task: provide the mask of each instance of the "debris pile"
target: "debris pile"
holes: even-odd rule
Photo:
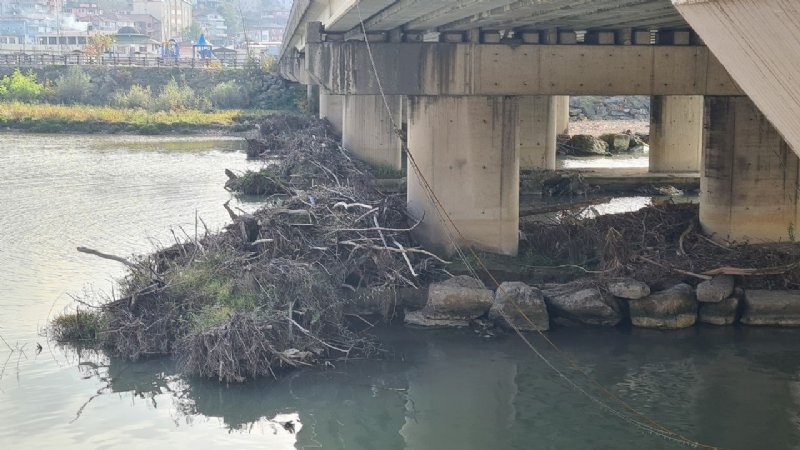
[[[650,206],[634,212],[588,217],[566,213],[557,222],[524,222],[521,228],[527,238],[524,253],[548,258],[559,263],[577,266],[599,278],[630,277],[660,288],[666,288],[677,280],[704,281],[718,275],[734,275],[742,278],[741,287],[755,289],[794,289],[800,286],[800,245],[793,242],[766,244],[718,241],[704,234],[699,224],[698,205],[668,203]]]
[[[215,378],[230,383],[265,376],[276,376],[281,369],[317,364],[337,359],[368,356],[379,350],[372,337],[351,325],[371,323],[350,308],[354,302],[372,301],[387,304],[394,300],[390,293],[399,287],[418,288],[443,275],[444,260],[416,246],[409,233],[418,224],[407,217],[403,195],[385,195],[377,189],[367,166],[349,158],[322,120],[282,115],[268,119],[261,127],[261,136],[250,145],[275,164],[258,173],[260,193],[273,194],[267,206],[250,215],[224,205],[234,222],[220,234],[199,231],[168,248],[127,263],[130,271],[121,283],[121,298],[111,300],[97,311],[106,327],[99,333],[101,344],[112,354],[132,359],[156,355],[175,355],[185,373]],[[229,173],[228,189],[245,190],[241,181],[256,177],[251,173],[240,175]],[[387,314],[394,309],[384,305]]]

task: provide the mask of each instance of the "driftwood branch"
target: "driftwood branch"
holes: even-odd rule
[[[81,253],[90,254],[101,258],[115,261],[123,264],[131,268],[136,268],[136,265],[128,259],[118,256],[110,254],[105,253],[85,247],[77,247],[77,251]]]
[[[642,261],[651,264],[655,265],[664,269],[669,270],[685,275],[694,277],[703,280],[709,280],[713,277],[705,274],[699,274],[675,268],[665,265],[644,256],[637,257]]]

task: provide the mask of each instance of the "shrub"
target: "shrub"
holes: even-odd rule
[[[60,102],[69,104],[78,103],[85,103],[89,96],[90,83],[91,77],[82,71],[80,67],[74,66],[70,66],[65,75],[60,76],[55,84],[54,95],[55,99]]]
[[[78,311],[74,313],[66,313],[59,316],[51,323],[51,331],[53,336],[57,342],[65,343],[66,342],[87,344],[92,343],[96,343],[102,339],[102,335],[106,327],[106,321],[104,316],[98,311]]]
[[[11,75],[0,78],[0,99],[10,101],[33,102],[38,100],[44,95],[44,85],[37,82],[36,75],[31,71],[24,75],[18,68]]]
[[[206,98],[195,94],[194,90],[187,85],[180,86],[174,78],[162,89],[159,95],[155,98],[151,109],[158,111],[176,111],[190,109],[194,109],[205,110],[210,108],[210,101]]]
[[[247,106],[249,102],[248,97],[243,89],[235,82],[231,80],[216,85],[211,91],[210,98],[214,106],[218,108],[227,109],[243,108]]]
[[[124,108],[128,108],[151,109],[154,100],[149,87],[146,88],[136,84],[131,86],[128,91],[116,91],[111,97],[110,101],[112,106]]]

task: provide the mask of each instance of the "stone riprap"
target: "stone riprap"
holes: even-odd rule
[[[691,327],[696,323],[698,306],[694,290],[691,286],[681,283],[672,288],[652,294],[644,298],[629,301],[631,322],[635,326],[645,328],[668,329],[677,329]]]
[[[570,120],[632,120],[648,120],[650,115],[650,98],[647,96],[612,96],[608,97],[598,96],[572,96],[570,99]]]
[[[545,300],[555,321],[563,325],[571,325],[576,324],[600,326],[616,326],[624,317],[619,300],[592,287],[586,288],[570,285],[564,285],[552,289],[542,290]]]
[[[539,289],[520,282],[503,282],[495,292],[494,303],[489,311],[489,318],[509,329],[511,325],[522,331],[543,331],[549,329],[549,316],[543,295]]]
[[[480,280],[464,275],[460,275],[443,282],[431,284],[428,289],[428,300],[425,306],[420,310],[406,312],[405,322],[413,325],[426,326],[467,326],[469,322],[485,314],[491,307],[494,301],[494,294]]]
[[[631,279],[621,279],[609,282],[607,286],[610,293],[616,297],[629,300],[637,300],[650,295],[651,290],[647,284],[637,280]]]
[[[744,296],[744,306],[741,323],[751,325],[780,326],[800,326],[800,291],[771,290],[746,290]]]
[[[707,302],[699,304],[698,321],[702,323],[721,326],[726,325],[733,325],[736,321],[738,308],[740,303],[739,297],[730,297],[719,302],[709,303]]]
[[[699,283],[696,290],[697,300],[700,302],[713,303],[720,302],[728,298],[733,294],[734,288],[734,278],[729,275],[719,275],[709,280]]]
[[[516,328],[522,331],[545,331],[554,326],[614,326],[629,321],[635,327],[669,330],[691,327],[698,323],[722,326],[735,324],[800,327],[800,291],[776,290],[744,290],[735,286],[734,277],[719,276],[694,288],[687,283],[680,283],[666,290],[652,292],[647,284],[634,279],[624,278],[609,280],[602,290],[584,282],[545,285],[540,288],[520,282],[505,282],[494,292],[477,279],[462,275],[429,286],[426,305],[418,310],[420,293],[425,291],[414,290],[413,301],[395,296],[400,305],[412,309],[406,311],[406,323],[423,326],[466,327],[475,319],[487,318],[498,326],[509,329]],[[386,304],[372,299],[365,303],[364,313],[378,313]],[[727,298],[716,300],[726,294]]]

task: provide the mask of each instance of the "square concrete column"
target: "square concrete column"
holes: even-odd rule
[[[415,236],[423,245],[450,256],[456,250],[451,238],[460,245],[470,245],[476,248],[500,254],[516,255],[518,248],[519,208],[519,162],[517,140],[518,98],[493,96],[440,97],[408,97],[408,150],[409,154],[407,198],[409,210],[415,217],[425,219],[415,231]],[[428,193],[429,186],[462,235],[457,234],[452,226],[440,217],[434,202]],[[418,174],[411,159],[417,163]]]
[[[706,133],[701,176],[700,221],[704,231],[719,239],[754,242],[770,242],[787,241],[796,238],[798,220],[798,158],[770,123],[748,97],[707,97],[705,116]]]
[[[320,96],[319,115],[320,119],[326,119],[332,126],[336,132],[340,135],[342,134],[343,120],[344,96],[329,94],[321,91]]]
[[[320,89],[319,85],[307,85],[307,109],[310,115],[316,115],[319,113]]]
[[[555,96],[556,108],[556,135],[565,135],[569,134],[570,104],[570,96]]]
[[[342,135],[342,145],[357,158],[377,166],[387,166],[398,170],[402,169],[402,142],[394,127],[402,127],[402,108],[403,102],[401,96],[387,96],[386,101],[391,111],[391,117],[387,110],[383,98],[379,95],[346,95],[344,99]]]
[[[556,170],[556,127],[558,110],[557,106],[558,96],[523,96],[518,98],[519,111],[518,116],[518,132],[517,136],[520,164],[521,169]]]
[[[685,172],[698,172],[700,168],[700,158],[703,139],[703,96],[651,96],[650,112],[649,167],[650,172],[662,173]]]

